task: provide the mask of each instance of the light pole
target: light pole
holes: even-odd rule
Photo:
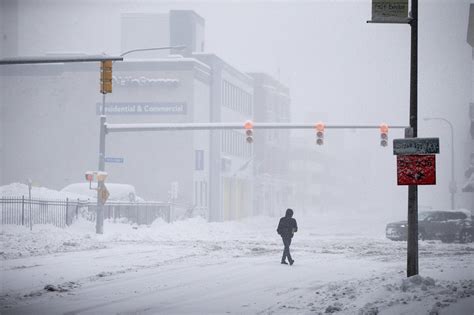
[[[120,57],[122,57],[126,55],[134,52],[145,51],[165,50],[171,49],[170,50],[174,49],[175,50],[183,50],[187,47],[183,45],[179,45],[177,46],[168,46],[164,47],[146,48],[141,48],[129,50],[120,54]]]
[[[449,189],[451,196],[451,209],[455,209],[455,194],[457,191],[457,187],[455,179],[455,171],[454,150],[454,132],[452,123],[448,120],[444,118],[440,117],[428,117],[424,118],[425,121],[434,120],[438,120],[443,121],[449,125],[451,133],[451,181],[449,185]]]
[[[100,119],[99,148],[99,155],[98,164],[99,172],[105,172],[105,159],[106,137],[106,112],[105,108],[106,98],[106,94],[112,92],[112,66],[115,60],[114,59],[110,59],[111,63],[106,65],[103,62],[101,70],[101,81],[105,76],[104,72],[108,72],[107,78],[110,82],[109,90],[101,87],[102,99],[102,105]],[[101,198],[100,194],[102,190],[98,190],[97,205],[97,210],[96,233],[99,234],[103,234],[103,203],[100,202]],[[167,49],[182,50],[186,48],[186,46],[181,45],[179,46],[153,47],[154,48],[141,48],[125,51],[120,56],[121,59],[115,59],[117,60],[123,60],[123,57],[128,54],[135,52],[142,51],[167,50]],[[105,186],[103,181],[99,185],[101,189]],[[101,82],[102,87],[103,82]]]
[[[105,171],[105,147],[106,127],[105,129],[106,121],[106,113],[105,109],[106,95],[108,93],[103,93],[102,100],[102,104],[100,120],[99,151],[99,171]],[[182,50],[186,48],[183,44],[178,46],[155,47],[151,48],[139,48],[126,51],[120,54],[121,60],[123,62],[123,56],[127,55],[134,52],[145,51],[164,50],[171,49],[178,50]],[[112,66],[110,66],[110,77],[112,73]],[[112,64],[116,61],[114,60]]]

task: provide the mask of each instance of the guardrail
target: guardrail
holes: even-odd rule
[[[50,224],[60,227],[70,226],[79,215],[91,221],[95,221],[95,217],[97,205],[96,202],[66,199],[66,200],[29,199],[24,196],[18,197],[16,196],[0,197],[0,221],[2,225],[8,224],[29,226],[31,229],[34,224]],[[188,207],[179,204],[166,202],[138,202],[134,203],[126,202],[107,202],[104,206],[104,218],[113,220],[120,219],[126,219],[128,222],[138,224],[150,224],[157,219],[160,218],[169,223],[180,219],[186,216],[188,211]]]

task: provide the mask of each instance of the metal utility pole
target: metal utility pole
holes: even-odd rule
[[[410,126],[413,132],[413,137],[417,139],[417,131],[418,123],[417,112],[418,104],[417,100],[418,96],[417,90],[418,86],[418,0],[412,0],[411,5],[411,19],[410,23],[411,29],[411,33],[410,86]],[[419,274],[418,249],[418,185],[410,185],[408,188],[408,225],[407,248],[407,277],[413,276]]]
[[[106,94],[112,92],[112,61],[110,60],[100,62],[101,64],[100,91],[102,94],[102,104],[100,120],[100,127],[99,150],[99,163],[98,168],[100,172],[105,172],[105,159],[106,127],[105,104],[105,98]],[[97,194],[97,203],[96,234],[103,234],[104,215],[103,210],[102,193],[105,188],[103,181],[99,181],[98,185]]]
[[[134,52],[143,51],[149,51],[170,49],[181,50],[186,48],[186,46],[181,45],[179,46],[158,47],[152,48],[140,48],[127,51],[121,54],[118,58],[101,60],[100,93],[102,93],[102,103],[100,121],[99,152],[99,159],[98,168],[99,172],[105,172],[105,160],[106,138],[107,131],[106,122],[106,113],[105,109],[106,105],[106,94],[112,93],[112,73],[113,61],[118,60],[123,61],[123,56]],[[108,191],[107,190],[103,179],[102,181],[98,181],[97,198],[97,203],[96,234],[103,234],[104,216],[104,191]]]
[[[407,17],[408,0],[372,0],[372,20],[366,22],[371,23],[402,24],[409,24],[411,27],[411,47],[410,70],[410,107],[409,120],[410,128],[408,137],[417,138],[417,110],[418,106],[417,102],[418,70],[418,0],[411,0],[411,14]],[[408,225],[407,248],[407,276],[409,277],[418,274],[418,194],[417,185],[409,185],[408,190]]]

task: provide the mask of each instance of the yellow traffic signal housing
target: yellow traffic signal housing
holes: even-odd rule
[[[100,92],[103,94],[112,93],[112,62],[111,60],[101,61],[101,67],[100,88]]]

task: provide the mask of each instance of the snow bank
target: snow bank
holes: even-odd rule
[[[0,234],[0,240],[2,244],[1,257],[7,259],[25,256],[41,255],[55,252],[74,251],[107,247],[110,243],[123,242],[159,242],[166,241],[186,242],[190,241],[223,242],[244,241],[248,243],[270,242],[278,242],[279,238],[276,231],[279,218],[274,218],[261,216],[248,218],[238,221],[216,222],[210,223],[200,217],[167,223],[162,220],[158,219],[150,225],[132,225],[125,221],[106,220],[104,226],[104,235],[95,234],[95,223],[81,218],[77,220],[69,227],[64,229],[48,225],[34,225],[31,232],[28,227],[9,225],[3,225]],[[381,244],[372,244],[370,249],[356,248],[363,253],[372,256],[372,252],[378,253],[375,249],[385,246],[384,234],[385,222],[374,223],[373,220],[362,220],[365,224],[353,222],[357,218],[347,217],[343,218],[334,213],[333,215],[301,217],[296,216],[300,229],[294,239],[320,239],[319,250],[328,253],[336,253],[348,250],[352,251],[357,249],[348,249],[353,245],[342,240],[349,235],[363,237],[367,235],[374,235],[381,240]],[[25,185],[9,185],[10,191],[21,191]],[[341,239],[337,246],[323,239],[328,237]],[[40,191],[44,197],[45,188]],[[53,193],[49,196],[60,196]],[[401,245],[400,251],[404,250]]]
[[[437,280],[431,277],[417,275],[405,279],[403,272],[398,274],[389,273],[360,280],[339,281],[325,285],[316,291],[313,299],[304,301],[311,312],[318,313],[356,314],[365,315],[389,314],[393,315],[406,314],[427,314],[436,315],[442,313],[444,309],[465,299],[474,296],[474,281],[470,279],[457,281],[453,280],[449,281]],[[296,307],[296,305],[290,304],[286,307]]]
[[[9,225],[2,225],[0,233],[0,257],[3,259],[9,259],[28,256],[45,255],[45,254],[61,252],[84,250],[89,249],[102,248],[106,245],[98,242],[94,232],[94,223],[80,219],[75,222],[71,228],[65,229],[56,227],[52,225],[45,225],[39,224],[35,225],[31,231],[27,226]]]
[[[116,201],[123,201],[130,202],[139,201],[143,201],[143,199],[137,196],[136,197],[135,187],[129,184],[109,183],[107,181],[106,185],[107,189],[110,193],[109,200]],[[67,193],[83,195],[92,200],[96,200],[97,194],[96,190],[91,190],[88,183],[75,183],[67,186],[61,190],[61,193]]]
[[[273,227],[274,220],[269,218],[257,218],[240,222],[207,223],[203,218],[198,217],[166,224],[162,219],[158,219],[150,226],[143,225],[139,226],[123,222],[105,221],[103,235],[95,234],[95,223],[80,218],[67,228],[60,228],[50,225],[34,225],[32,230],[25,226],[9,225],[2,225],[0,236],[1,250],[0,254],[3,259],[8,259],[27,256],[43,255],[48,253],[83,250],[97,248],[103,248],[114,242],[144,242],[167,241],[228,241],[237,239],[242,240],[263,239],[269,237],[262,234],[275,233]]]
[[[31,190],[31,194],[32,198],[39,199],[66,200],[66,198],[73,199],[86,200],[90,198],[86,195],[67,192],[62,192],[50,189],[44,187],[40,187],[32,186]],[[0,186],[0,197],[19,197],[23,196],[28,197],[29,193],[28,185],[20,183],[13,183],[8,185]]]

